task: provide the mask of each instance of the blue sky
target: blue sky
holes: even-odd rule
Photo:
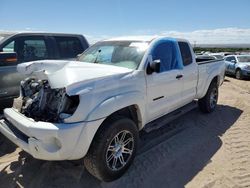
[[[155,0],[151,1],[143,0],[109,0],[105,1],[97,0],[82,0],[70,1],[62,0],[58,1],[54,0],[41,0],[37,1],[27,0],[1,0],[0,7],[0,30],[8,31],[13,30],[17,31],[24,30],[32,30],[54,32],[65,32],[82,33],[87,35],[91,38],[103,38],[112,36],[129,35],[148,35],[163,34],[183,36],[189,35],[196,36],[195,32],[207,32],[212,33],[216,30],[224,36],[221,32],[228,31],[233,35],[245,33],[244,37],[250,42],[250,0],[244,0],[237,1],[229,0],[211,0],[207,1],[189,0]]]

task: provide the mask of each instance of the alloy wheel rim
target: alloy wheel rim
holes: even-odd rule
[[[215,108],[215,107],[217,103],[218,97],[218,93],[216,88],[213,88],[213,89],[210,96],[210,106],[212,109]]]
[[[240,77],[240,72],[238,70],[236,73],[236,78],[239,79]]]
[[[134,139],[132,133],[126,130],[123,130],[114,136],[109,145],[106,152],[106,163],[109,169],[110,169],[113,171],[117,171],[121,169],[127,164],[131,157],[133,153],[134,147]]]

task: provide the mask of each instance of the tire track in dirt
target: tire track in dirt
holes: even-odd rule
[[[229,77],[229,82],[225,82],[223,85],[220,100],[218,101],[225,105],[233,107],[241,110],[241,113],[236,120],[229,129],[227,129],[225,133],[220,135],[220,139],[222,140],[223,144],[221,148],[215,156],[211,159],[213,162],[205,167],[188,185],[190,187],[194,187],[194,185],[199,185],[199,187],[207,188],[216,187],[226,187],[231,188],[246,187],[250,187],[250,176],[249,178],[250,170],[250,125],[249,126],[250,120],[249,114],[250,110],[250,97],[247,86],[246,89],[234,83],[230,83],[231,79]],[[206,129],[211,134],[215,131],[222,132],[220,131],[228,120],[238,114],[233,112],[233,110],[227,112],[222,108],[218,108],[214,118],[212,118],[210,123],[218,125],[212,128],[214,129]],[[208,122],[203,123],[207,124]]]
[[[243,187],[250,187],[250,153],[249,142],[245,142],[242,140],[246,140],[250,135],[245,133],[246,134],[243,133],[239,135],[239,142],[238,140],[237,144],[233,143],[229,144],[229,148],[228,148],[231,155],[231,166],[232,164],[231,172],[233,180],[240,186]],[[230,134],[226,140],[227,143],[230,143],[231,139]]]
[[[233,92],[238,92],[237,99],[233,105],[242,109],[243,109],[243,112],[237,123],[232,126],[227,132],[224,139],[225,143],[225,147],[230,157],[231,167],[230,171],[232,179],[238,186],[243,187],[250,187],[250,118],[249,116],[250,112],[249,108],[250,102],[250,96],[248,93],[248,88],[244,88],[240,86],[235,84],[232,79],[232,83],[234,90]],[[230,103],[232,101],[226,101]]]

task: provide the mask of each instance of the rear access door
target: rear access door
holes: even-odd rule
[[[195,60],[195,56],[194,58],[192,55],[191,47],[189,43],[184,41],[179,41],[178,43],[181,55],[182,56],[183,68],[181,71],[182,79],[183,79],[182,96],[182,105],[188,104],[189,103],[193,101],[196,95],[197,91],[198,71],[198,66]]]

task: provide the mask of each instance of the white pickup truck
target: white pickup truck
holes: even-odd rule
[[[67,61],[45,60],[20,64],[17,69],[20,73],[31,76],[21,82],[20,97],[15,99],[13,107],[4,110],[4,118],[0,122],[0,131],[13,142],[35,158],[46,160],[73,160],[83,158],[84,164],[88,171],[97,178],[104,181],[111,181],[121,176],[130,165],[134,158],[137,148],[139,131],[143,129],[151,130],[162,124],[166,124],[166,119],[171,118],[182,111],[193,101],[198,99],[198,104],[202,112],[211,112],[216,108],[218,96],[218,87],[223,83],[225,68],[224,61],[217,60],[197,62],[191,46],[186,40],[163,37],[125,37],[101,41],[95,44],[78,57],[78,61]]]

